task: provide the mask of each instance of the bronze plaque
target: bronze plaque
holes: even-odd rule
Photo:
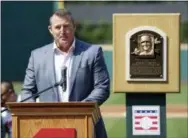
[[[130,60],[129,65],[129,74],[130,80],[137,80],[135,79],[142,80],[164,80],[164,70],[164,48],[163,50],[164,44],[164,38],[159,33],[149,30],[141,30],[143,31],[139,31],[130,36],[129,42],[130,40],[129,57]]]

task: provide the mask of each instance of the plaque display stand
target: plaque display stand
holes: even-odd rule
[[[125,93],[126,103],[126,130],[126,137],[131,138],[167,138],[166,131],[166,94],[175,93],[180,93],[180,39],[179,35],[180,29],[180,13],[130,13],[126,14],[122,13],[114,13],[113,16],[113,83],[113,92],[117,94],[121,93]]]

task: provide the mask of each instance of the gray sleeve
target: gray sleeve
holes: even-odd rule
[[[82,101],[84,101],[88,102],[89,101],[93,102],[97,102],[99,106],[100,105],[104,103],[108,98],[110,94],[110,80],[109,75],[104,59],[102,48],[99,48],[96,55],[93,68],[94,87],[94,88],[90,94],[87,98]]]
[[[26,70],[26,74],[24,79],[23,88],[21,92],[21,100],[22,100],[36,93],[37,91],[35,76],[34,65],[34,61],[33,52],[31,52],[31,56],[30,56],[28,65]],[[35,102],[35,98],[33,98],[26,101],[27,102]]]

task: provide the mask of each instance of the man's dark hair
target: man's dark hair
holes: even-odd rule
[[[53,15],[55,15],[59,17],[62,17],[67,16],[67,15],[71,17],[71,20],[74,26],[75,26],[75,22],[71,12],[65,9],[57,9],[52,15],[49,20],[50,25],[51,23],[51,19]]]

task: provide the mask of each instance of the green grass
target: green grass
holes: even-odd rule
[[[179,93],[174,94],[172,93],[168,93],[167,96],[167,103],[170,104],[168,103],[173,104],[187,104],[188,102],[188,85],[184,84],[182,84],[181,87],[181,92]],[[105,105],[112,104],[125,104],[125,94],[123,93],[111,93],[110,97],[105,103]],[[14,82],[15,91],[18,93],[21,91],[22,83],[18,82]]]
[[[111,93],[109,98],[105,103],[105,105],[114,104],[125,104],[125,94],[123,93],[124,94],[120,93],[116,94],[118,93]]]
[[[174,93],[167,94],[167,103],[180,104],[188,104],[188,85],[186,84],[182,84],[181,87],[180,93],[172,94]]]
[[[186,84],[182,84],[181,86],[180,93],[167,93],[167,103],[170,104],[188,104],[188,85]],[[125,104],[126,99],[125,98],[125,94],[123,93],[111,93],[110,97],[106,102],[105,104],[107,105],[110,104]]]
[[[104,118],[104,121],[108,137],[109,138],[126,138],[126,122],[124,118]]]
[[[188,118],[184,118],[184,119],[182,118],[178,118],[180,119],[168,119],[167,122],[167,137],[170,138],[188,138]]]
[[[188,125],[187,123],[188,119],[186,118],[178,118],[174,119],[174,118],[172,119],[167,119],[167,138],[188,138],[188,134],[187,129],[188,131]],[[126,122],[124,118],[104,118],[104,120],[108,136],[108,138],[126,138]]]
[[[15,91],[18,95],[21,91],[22,87],[23,84],[20,82],[13,82]]]

